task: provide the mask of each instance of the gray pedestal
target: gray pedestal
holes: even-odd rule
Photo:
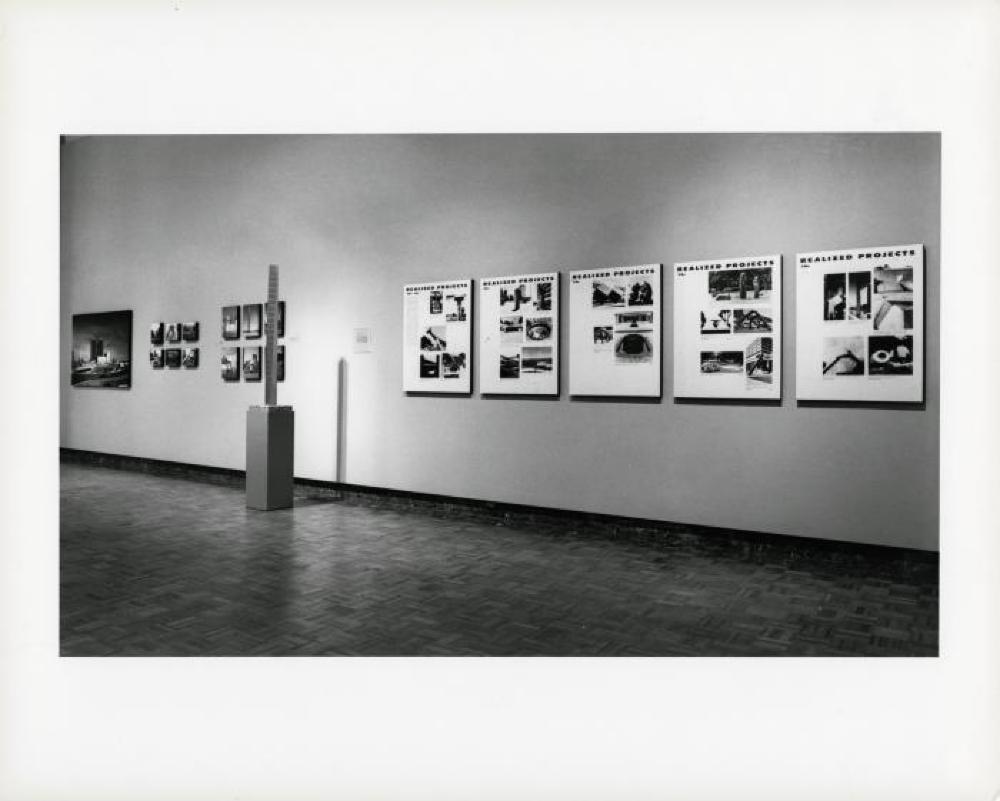
[[[253,406],[248,409],[246,441],[246,504],[248,508],[263,510],[286,508],[293,506],[294,422],[293,408],[289,406]]]

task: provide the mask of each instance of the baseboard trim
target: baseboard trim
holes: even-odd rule
[[[558,521],[578,535],[582,532],[596,536],[656,542],[665,545],[682,542],[689,547],[693,542],[708,551],[736,549],[749,559],[758,556],[773,559],[776,553],[788,560],[828,561],[839,564],[853,562],[869,564],[890,563],[898,569],[901,564],[923,569],[940,564],[938,552],[915,549],[751,531],[519,504],[296,477],[297,495],[347,501],[357,504],[413,510],[433,514],[469,516],[501,525],[530,527],[533,523]],[[235,469],[60,447],[61,462],[95,466],[239,487],[245,486],[245,471]]]

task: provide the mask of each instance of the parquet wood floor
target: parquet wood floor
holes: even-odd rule
[[[267,512],[247,510],[240,489],[103,468],[65,464],[61,466],[60,639],[63,656],[442,655],[708,656],[713,655],[932,656],[937,654],[938,585],[936,563],[902,567],[889,560],[853,560],[842,566],[804,557],[748,554],[696,542],[632,542],[593,535],[572,523],[525,527],[485,523],[471,516],[402,511],[313,498],[297,498],[295,509]]]

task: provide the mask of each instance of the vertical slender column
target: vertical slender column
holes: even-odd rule
[[[278,303],[278,266],[272,263],[269,267],[267,309],[267,322],[265,328],[265,405],[274,407],[277,403],[277,357],[276,334]]]

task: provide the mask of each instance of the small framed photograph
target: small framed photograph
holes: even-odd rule
[[[222,349],[221,362],[221,375],[223,380],[229,382],[234,382],[239,380],[240,374],[240,347],[226,347]]]
[[[237,305],[222,307],[222,338],[226,340],[235,340],[240,338],[240,307]]]
[[[262,359],[261,355],[262,349],[259,345],[255,347],[245,347],[243,350],[243,369],[245,381],[260,381],[262,373]]]
[[[164,342],[164,324],[162,321],[157,323],[153,323],[150,327],[150,345],[162,345]]]
[[[243,307],[243,336],[249,339],[256,338],[260,338],[262,334],[262,304],[245,304]]]
[[[182,323],[181,330],[182,340],[186,342],[194,342],[199,340],[199,323],[197,322]]]
[[[153,369],[161,369],[164,367],[163,352],[162,348],[155,347],[150,349],[149,355],[150,365]]]
[[[164,362],[166,367],[172,369],[178,369],[181,365],[181,349],[177,348],[168,348],[164,350]]]
[[[199,348],[184,348],[182,356],[182,367],[192,369],[199,367]]]
[[[165,341],[168,343],[177,343],[181,341],[181,323],[171,323],[166,326]]]

